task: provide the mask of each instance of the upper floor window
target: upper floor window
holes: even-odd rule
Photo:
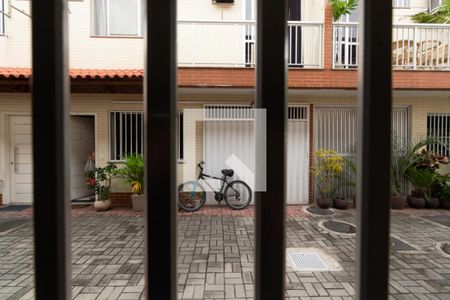
[[[443,0],[430,0],[430,11],[432,11],[438,7],[443,3]]]
[[[5,33],[5,17],[6,9],[5,0],[0,0],[0,35],[6,34]]]
[[[410,8],[410,0],[393,0],[393,7],[396,8]]]
[[[93,0],[93,34],[97,36],[142,36],[141,25],[141,1],[137,0]]]

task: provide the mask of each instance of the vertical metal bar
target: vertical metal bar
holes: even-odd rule
[[[145,267],[146,279],[145,298],[150,299],[176,299],[176,201],[177,197],[176,188],[176,48],[176,0],[146,0],[144,12],[144,43],[145,47],[144,86],[144,104],[145,170],[145,195],[146,199],[145,218]]]
[[[387,299],[388,289],[389,239],[390,195],[390,173],[392,105],[392,51],[391,47],[392,33],[392,1],[366,0],[361,2],[363,14],[362,47],[362,66],[359,70],[360,83],[358,102],[358,131],[360,144],[358,153],[357,216],[358,223],[357,242],[357,299],[372,300]]]
[[[276,159],[266,160],[266,174],[271,174],[267,181],[265,192],[256,192],[256,238],[255,271],[256,278],[255,291],[256,300],[285,299],[285,217],[286,187],[286,140],[287,94],[286,90],[287,82],[287,46],[288,42],[287,27],[287,17],[288,1],[259,0],[257,7],[257,55],[256,100],[257,108],[266,109],[266,123],[267,133],[266,138],[267,152]],[[256,162],[260,162],[261,151],[256,151]],[[259,174],[259,168],[265,168],[256,163],[256,174]]]
[[[32,1],[32,58],[33,62],[32,93],[33,136],[34,218],[36,299],[70,299],[70,254],[69,185],[68,144],[69,92],[69,80],[67,62],[67,0]],[[54,175],[54,184],[48,184],[48,174]]]

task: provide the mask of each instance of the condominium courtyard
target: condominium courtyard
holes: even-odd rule
[[[233,211],[226,207],[209,206],[195,213],[180,213],[178,217],[178,299],[254,299],[253,251],[254,247],[254,215],[252,207],[239,211]],[[104,213],[96,212],[91,206],[72,208],[72,299],[143,299],[144,279],[144,214],[127,208],[116,208]],[[440,249],[438,245],[450,245],[450,210],[418,210],[406,209],[391,212],[391,231],[392,243],[390,266],[390,294],[392,299],[450,299],[450,255]],[[289,253],[305,250],[323,254],[322,262],[333,265],[336,269],[313,271],[296,271],[291,261],[286,264],[286,299],[355,299],[355,235],[351,230],[345,234],[337,234],[322,224],[326,221],[340,221],[348,225],[355,224],[355,210],[331,210],[332,214],[313,214],[306,210],[307,206],[288,206],[286,223],[287,229],[286,246]],[[32,214],[31,207],[20,211],[0,211],[0,299],[34,299]]]

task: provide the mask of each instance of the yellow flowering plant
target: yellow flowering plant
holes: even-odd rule
[[[344,171],[344,164],[345,162],[343,156],[339,155],[335,150],[330,150],[320,149],[315,152],[315,163],[313,169],[313,173],[315,177],[315,181],[319,194],[321,198],[332,198],[337,190],[335,179],[342,175]]]

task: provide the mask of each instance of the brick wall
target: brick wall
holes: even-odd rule
[[[132,206],[132,202],[131,197],[132,193],[124,192],[113,192],[115,193],[110,193],[110,198],[113,206],[125,206],[130,207]]]
[[[255,70],[248,68],[180,68],[178,74],[178,83],[180,87],[214,87],[237,88],[255,88]],[[288,87],[295,89],[356,89],[358,85],[357,70],[309,69],[290,69],[288,72]],[[394,89],[405,90],[418,90],[422,89],[427,90],[450,90],[450,72],[442,71],[399,71],[393,71],[393,85]]]

